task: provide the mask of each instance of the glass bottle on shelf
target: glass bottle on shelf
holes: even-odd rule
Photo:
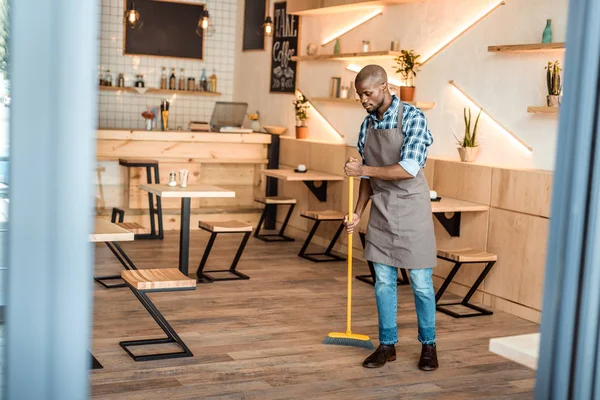
[[[162,66],[162,71],[160,83],[160,89],[167,89],[167,82],[166,67]]]
[[[209,77],[211,85],[211,92],[217,92],[217,80],[216,71],[217,70],[213,69],[213,74]]]
[[[109,69],[107,69],[104,78],[105,86],[112,86],[112,76]]]
[[[172,73],[170,77],[169,84],[169,89],[172,90],[176,90],[176,81],[175,72],[175,68],[172,68]]]
[[[208,85],[206,73],[206,68],[204,68],[202,69],[201,82],[201,91],[207,91],[208,89]]]
[[[118,79],[118,87],[124,87],[125,85],[124,74],[122,73],[120,73]]]
[[[181,67],[180,72],[179,85],[178,90],[183,91],[185,91],[185,84],[184,69],[182,68]]]

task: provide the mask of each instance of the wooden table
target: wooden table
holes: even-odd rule
[[[95,219],[95,230],[89,237],[90,241],[95,243],[102,242],[127,241],[134,241],[134,234],[109,221],[101,219]],[[91,352],[92,362],[92,369],[102,369],[103,367],[99,361],[95,357]]]
[[[345,176],[331,174],[317,171],[308,171],[304,173],[300,173],[290,169],[266,169],[261,171],[262,174],[266,176],[290,182],[303,182],[309,189],[321,202],[325,202],[327,199],[327,185],[328,181],[343,181]],[[320,186],[317,187],[314,183],[318,181],[322,182]]]
[[[490,339],[489,350],[508,359],[533,369],[537,369],[540,340],[540,334],[537,333],[523,335],[495,338]]]
[[[489,210],[488,206],[451,198],[442,197],[440,201],[433,201],[431,202],[433,214],[451,236],[456,237],[460,236],[460,230],[461,214],[464,212],[484,212]],[[446,216],[446,214],[454,214],[450,217]]]
[[[141,184],[140,189],[164,198],[181,198],[180,244],[179,255],[179,269],[183,274],[188,275],[189,255],[189,246],[191,202],[191,198],[234,198],[236,192],[210,185],[202,184],[190,185],[185,188],[177,187],[171,187],[165,184]]]

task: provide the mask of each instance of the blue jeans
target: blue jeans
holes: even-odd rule
[[[376,274],[375,292],[378,312],[379,342],[386,345],[398,343],[397,316],[397,286],[398,268],[383,264],[373,263]],[[432,268],[410,270],[410,281],[413,291],[418,322],[418,340],[423,344],[435,344],[436,338],[435,328],[436,312],[435,296],[432,279]]]

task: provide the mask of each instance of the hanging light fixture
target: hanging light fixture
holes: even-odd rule
[[[204,10],[201,16],[198,21],[198,24],[196,30],[196,34],[201,37],[204,35],[207,36],[213,36],[216,30],[215,29],[209,13],[208,10]]]
[[[125,13],[124,17],[125,21],[130,27],[130,28],[134,30],[140,28],[143,24],[141,20],[139,12],[135,9],[135,3],[132,3],[132,6]]]
[[[273,34],[273,25],[272,20],[270,14],[270,1],[267,1],[267,15],[265,19],[263,26],[262,24],[263,31],[264,32],[262,32],[264,36],[272,36]]]

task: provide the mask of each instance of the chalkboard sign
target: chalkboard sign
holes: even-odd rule
[[[242,51],[255,50],[265,50],[265,43],[262,26],[266,16],[266,0],[245,0],[244,21],[243,44]]]
[[[167,1],[147,0],[135,0],[135,8],[139,12],[142,25],[134,30],[128,24],[124,22],[124,54],[157,56],[203,60],[203,35],[196,34],[196,28],[205,8],[204,4],[196,4]],[[124,0],[124,7],[126,12],[128,0]]]
[[[288,15],[286,12],[286,2],[274,3],[274,12],[273,43],[271,55],[271,69],[270,92],[287,93],[295,93],[296,87],[296,75],[297,63],[290,58],[298,54],[300,21],[300,17],[295,15]]]

